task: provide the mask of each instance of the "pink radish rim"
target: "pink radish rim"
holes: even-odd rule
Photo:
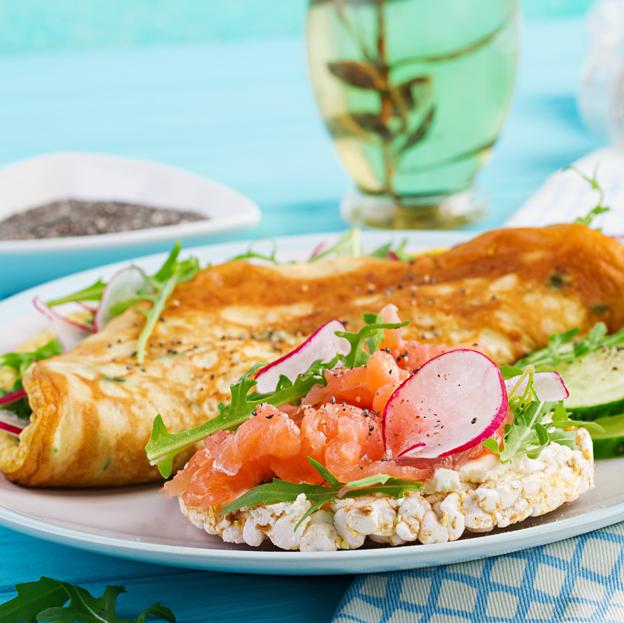
[[[320,326],[301,343],[291,351],[290,351],[276,360],[265,366],[258,371],[255,376],[256,380],[261,376],[277,365],[290,358],[304,347],[324,328],[331,323],[336,322],[340,324],[342,328],[341,330],[347,330],[343,323],[337,320],[330,320]]]
[[[103,304],[106,300],[106,297],[109,290],[119,276],[129,271],[137,271],[142,274],[144,274],[142,270],[136,266],[132,265],[122,268],[113,275],[104,289],[98,306],[94,312],[94,328],[96,333],[104,327],[101,324],[101,317],[103,308]]]
[[[36,310],[40,312],[50,320],[56,319],[71,325],[88,333],[96,333],[95,328],[89,326],[63,316],[47,305],[38,297],[34,297],[32,302]]]
[[[508,409],[508,396],[504,380],[499,368],[491,358],[479,351],[472,349],[455,349],[435,356],[423,364],[414,375],[411,376],[395,389],[387,403],[382,418],[382,435],[385,451],[388,452],[388,446],[386,436],[386,419],[388,411],[401,389],[408,383],[424,368],[433,361],[450,353],[457,352],[470,352],[480,355],[489,361],[497,371],[503,399],[499,410],[489,426],[475,438],[454,449],[443,453],[435,457],[420,460],[435,460],[459,453],[477,445],[483,440],[491,436],[500,426],[504,420]],[[397,457],[392,456],[390,458],[399,459],[415,449],[426,445],[423,441],[411,446],[400,453]]]
[[[327,245],[327,243],[325,242],[319,242],[313,249],[310,255],[310,259],[313,259],[323,251]]]
[[[21,432],[22,432],[26,426],[24,426],[24,428],[19,428],[4,422],[0,419],[0,430],[3,430],[11,434],[17,435],[18,437]]]
[[[2,406],[7,405],[27,397],[25,390],[21,389],[8,393],[0,397],[0,405]]]
[[[554,371],[550,372],[539,372],[535,373],[534,386],[535,391],[537,396],[540,400],[544,400],[539,395],[539,393],[536,387],[538,378],[537,375],[549,375],[556,376],[558,381],[563,389],[565,394],[560,400],[564,400],[568,398],[570,394],[564,380],[558,372]],[[518,375],[506,380],[505,383],[509,382],[516,378],[518,378],[522,375]]]
[[[566,395],[565,394],[564,400],[568,398],[569,398],[570,394],[569,390],[566,385],[564,380],[560,373],[556,371],[552,373],[556,375],[564,390]]]

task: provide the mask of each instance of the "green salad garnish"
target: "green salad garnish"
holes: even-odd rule
[[[23,583],[16,586],[17,596],[0,606],[0,622],[5,623],[30,623],[39,622],[62,623],[144,623],[149,619],[176,623],[176,618],[172,611],[159,602],[152,604],[135,618],[120,618],[116,611],[118,597],[127,591],[122,586],[107,586],[101,597],[94,597],[88,590],[73,584],[42,576],[38,581]]]
[[[385,329],[397,329],[408,323],[381,323],[378,314],[363,314],[364,326],[357,332],[337,332],[338,335],[348,340],[351,346],[349,353],[345,355],[338,355],[329,361],[315,361],[306,372],[299,375],[293,382],[283,375],[273,392],[261,394],[252,390],[255,385],[253,374],[263,367],[263,363],[255,365],[230,387],[231,400],[228,404],[220,403],[218,407],[219,412],[216,417],[196,427],[183,432],[173,433],[168,432],[161,416],[157,416],[154,422],[151,437],[146,447],[147,457],[151,465],[158,466],[161,475],[166,478],[171,475],[175,456],[218,431],[235,428],[252,416],[256,407],[264,403],[277,406],[296,403],[308,393],[313,386],[326,384],[325,372],[339,364],[349,368],[364,365],[383,339]]]
[[[324,479],[326,485],[315,485],[294,483],[274,478],[272,482],[259,485],[249,490],[238,498],[221,509],[219,513],[224,514],[236,512],[242,508],[284,502],[294,502],[299,495],[303,493],[312,505],[300,519],[295,528],[299,527],[305,519],[321,508],[327,503],[337,499],[350,498],[380,494],[390,496],[399,499],[409,492],[421,490],[423,486],[422,482],[400,479],[384,474],[376,474],[363,478],[345,483],[340,482],[328,469],[311,457],[307,457],[310,464]]]

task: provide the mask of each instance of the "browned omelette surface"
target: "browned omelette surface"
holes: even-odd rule
[[[90,486],[135,483],[158,479],[157,472],[146,464],[144,450],[155,414],[160,413],[171,430],[181,430],[215,415],[218,400],[227,398],[228,386],[255,362],[274,359],[323,322],[336,317],[356,328],[363,312],[377,311],[389,302],[398,305],[401,317],[410,320],[406,335],[421,341],[479,345],[500,363],[509,363],[545,343],[550,334],[578,326],[583,330],[603,319],[612,331],[624,326],[624,247],[614,240],[579,224],[545,228],[495,230],[441,254],[421,255],[409,264],[369,258],[345,258],[273,267],[237,261],[203,270],[194,281],[178,287],[152,338],[145,363],[137,366],[133,354],[144,316],[132,309],[70,352],[32,366],[24,382],[35,414],[18,441],[0,434],[0,469],[11,479],[26,485]]]

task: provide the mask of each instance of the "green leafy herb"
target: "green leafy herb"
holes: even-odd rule
[[[15,371],[16,375],[15,385],[8,392],[16,391],[22,387],[22,381],[24,374],[33,362],[40,360],[49,358],[59,354],[63,351],[62,347],[57,339],[52,339],[35,350],[26,352],[11,352],[0,355],[0,367],[8,367]]]
[[[550,336],[546,347],[533,352],[526,357],[516,362],[515,367],[521,369],[532,366],[538,371],[553,371],[563,364],[569,363],[591,352],[601,349],[624,344],[624,328],[610,335],[607,334],[607,328],[604,323],[600,322],[591,328],[585,337],[580,339],[575,339],[579,333],[579,329],[575,328],[562,333]]]
[[[156,465],[164,478],[171,476],[175,456],[186,449],[191,447],[215,432],[235,428],[254,415],[255,408],[262,404],[269,404],[277,406],[296,402],[306,395],[314,385],[325,384],[324,370],[337,364],[335,360],[325,363],[317,361],[304,373],[300,375],[292,382],[285,376],[281,377],[274,392],[266,393],[250,392],[256,383],[253,374],[265,364],[262,363],[255,365],[242,376],[239,381],[230,387],[231,399],[228,404],[220,403],[218,416],[194,428],[176,433],[168,432],[160,414],[155,418],[151,437],[146,447],[147,457],[151,465]]]
[[[175,433],[168,432],[160,414],[154,419],[152,434],[146,448],[147,458],[151,465],[157,466],[162,476],[168,478],[172,473],[175,456],[216,432],[235,428],[251,417],[256,407],[262,404],[270,404],[277,407],[282,405],[295,403],[305,396],[314,385],[326,385],[325,371],[331,369],[340,364],[348,368],[364,365],[383,340],[384,330],[399,328],[409,323],[378,323],[379,316],[375,314],[363,314],[365,325],[357,333],[336,331],[336,335],[346,338],[351,345],[350,352],[346,355],[338,355],[329,361],[315,361],[306,372],[300,374],[292,383],[285,375],[280,378],[275,391],[263,394],[251,391],[255,385],[254,373],[265,364],[261,363],[254,366],[230,387],[231,399],[228,404],[220,403],[218,416],[192,429]]]
[[[590,227],[595,217],[610,210],[610,208],[605,206],[597,205],[590,210],[586,215],[582,217],[578,217],[575,222],[584,224]]]
[[[175,623],[176,617],[171,611],[160,603],[156,603],[144,610],[138,617],[131,619],[120,618],[116,613],[118,596],[126,590],[118,586],[107,586],[102,596],[98,598],[79,586],[45,577],[37,581],[16,585],[17,596],[0,606],[0,622],[5,623],[29,623],[40,622],[63,623],[144,623],[149,618]]]
[[[396,257],[399,261],[408,261],[411,259],[411,255],[405,251],[408,244],[408,239],[403,239],[395,246],[390,242],[380,246],[368,254],[369,257],[383,258],[384,259]]]
[[[11,369],[15,372],[15,379],[12,386],[6,390],[0,390],[0,396],[2,396],[21,390],[22,386],[23,377],[27,369],[36,361],[46,359],[54,356],[60,354],[63,350],[57,339],[53,339],[33,351],[25,352],[11,352],[0,355],[0,367],[7,367]],[[26,419],[30,416],[31,410],[27,398],[19,400],[2,407],[5,410],[9,410],[19,417]]]
[[[584,216],[580,216],[573,221],[590,227],[594,219],[601,214],[603,214],[611,209],[604,204],[604,191],[597,178],[598,171],[597,167],[594,171],[593,175],[588,175],[574,166],[567,167],[582,177],[590,186],[594,190],[598,193],[598,200],[593,208]]]
[[[121,301],[111,310],[114,314],[118,314],[142,302],[151,302],[150,308],[138,307],[139,311],[145,316],[145,324],[137,340],[136,356],[138,363],[143,363],[148,341],[159,319],[163,312],[167,302],[178,284],[191,280],[199,270],[199,263],[196,257],[191,257],[184,260],[177,260],[181,249],[179,241],[175,245],[159,270],[152,276],[145,275],[145,287],[138,291],[134,297],[125,301]]]
[[[350,352],[346,356],[342,356],[340,360],[346,368],[351,368],[361,366],[366,364],[371,355],[378,349],[384,337],[384,331],[388,329],[396,329],[408,325],[408,321],[400,323],[381,323],[379,314],[364,313],[363,317],[365,324],[357,333],[342,331],[337,332],[335,334],[348,340],[351,346]]]
[[[555,428],[564,429],[573,428],[575,429],[581,427],[586,429],[591,434],[598,434],[604,432],[604,429],[601,425],[594,421],[588,421],[574,420],[570,418],[568,412],[562,402],[558,402],[555,406],[552,413],[552,417],[550,425]]]
[[[50,307],[73,302],[92,302],[100,300],[107,284],[102,279],[98,279],[95,283],[87,287],[65,296],[54,299],[47,302]]]
[[[332,245],[318,253],[309,259],[310,263],[328,257],[359,257],[362,255],[361,234],[360,230],[353,229],[346,232]]]
[[[421,482],[398,479],[385,474],[377,474],[364,478],[346,483],[342,483],[325,467],[310,456],[307,460],[325,480],[328,486],[293,483],[276,479],[271,482],[254,487],[220,510],[222,514],[234,513],[244,507],[250,507],[281,502],[292,502],[303,492],[312,505],[299,521],[296,528],[300,526],[304,520],[318,510],[327,503],[337,499],[358,497],[378,494],[382,494],[398,498],[403,497],[407,492],[420,490],[423,486]]]
[[[137,361],[143,364],[147,343],[162,313],[169,298],[178,284],[191,280],[199,270],[199,262],[194,256],[184,260],[178,259],[182,246],[177,242],[162,265],[155,274],[151,276],[144,274],[145,284],[135,295],[127,300],[116,303],[111,309],[111,314],[115,316],[140,303],[151,302],[150,308],[139,308],[146,318],[145,324],[138,338],[136,353]],[[66,296],[49,301],[48,305],[57,305],[71,302],[100,301],[107,284],[100,279],[92,285]]]
[[[502,375],[505,380],[508,380],[515,377],[520,375],[523,373],[523,369],[517,366],[501,365],[499,368]]]
[[[598,199],[596,204],[585,216],[576,218],[574,222],[577,223],[583,224],[590,227],[595,217],[606,212],[610,211],[610,208],[604,204],[604,191],[599,183],[597,179],[597,168],[594,172],[592,176],[587,175],[579,169],[573,166],[567,167],[574,171],[588,183],[592,189],[598,192]]]
[[[253,249],[253,245],[250,245],[247,251],[230,258],[229,261],[256,259],[265,261],[278,266],[281,262],[277,258],[277,245],[274,240],[271,252],[267,254],[266,253],[258,252]]]
[[[483,445],[489,449],[500,458],[501,462],[505,463],[523,455],[536,459],[543,449],[551,443],[555,442],[572,448],[576,448],[576,430],[571,430],[585,425],[585,423],[571,420],[568,416],[562,402],[552,403],[539,400],[534,388],[535,369],[529,366],[523,372],[509,394],[509,406],[513,414],[513,421],[507,425],[503,438],[502,449],[498,440],[491,438],[484,441]],[[528,378],[524,392],[519,395],[519,390]]]

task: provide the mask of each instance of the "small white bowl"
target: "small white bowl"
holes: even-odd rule
[[[216,234],[252,226],[260,220],[260,211],[255,203],[232,189],[190,172],[149,161],[98,154],[74,152],[61,152],[27,159],[0,169],[0,220],[18,212],[51,202],[66,199],[93,201],[118,201],[163,208],[195,211],[206,216],[206,220],[111,234],[29,240],[0,240],[0,263],[4,268],[0,283],[0,297],[61,275],[109,262],[167,249],[177,239],[185,245],[205,243]]]

